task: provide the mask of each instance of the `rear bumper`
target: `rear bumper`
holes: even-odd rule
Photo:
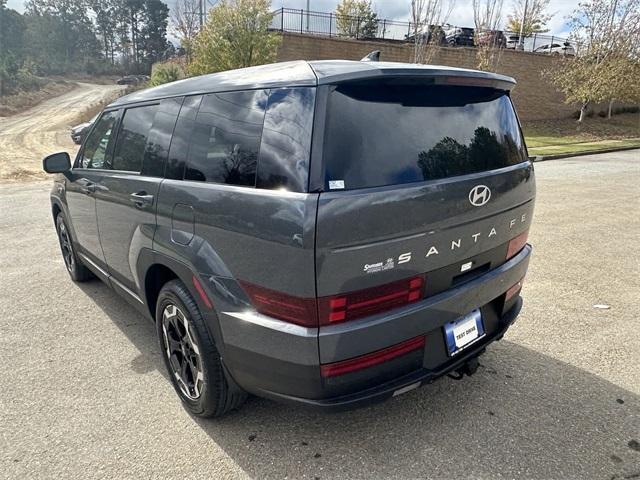
[[[256,390],[252,393],[284,403],[303,405],[325,411],[341,411],[356,408],[383,401],[433,382],[437,379],[461,367],[470,360],[479,356],[485,351],[487,345],[502,338],[504,334],[517,318],[522,306],[522,300],[519,296],[515,304],[501,319],[501,327],[486,338],[482,343],[470,348],[450,362],[445,363],[435,370],[420,369],[388,382],[370,388],[345,395],[323,399],[311,399],[282,394],[266,390]]]
[[[527,245],[520,253],[502,265],[472,280],[408,306],[386,313],[319,329],[300,327],[252,312],[220,311],[218,318],[224,345],[223,360],[234,382],[249,392],[274,399],[333,409],[345,408],[390,397],[399,389],[430,382],[452,370],[481,353],[488,344],[500,338],[513,322],[520,311],[522,301],[518,297],[505,304],[504,293],[525,276],[532,248]],[[323,378],[320,374],[320,364],[333,363],[371,353],[421,335],[426,337],[425,349],[379,366],[333,378]],[[482,309],[486,336],[453,359],[446,354],[442,325],[459,318],[478,308]]]

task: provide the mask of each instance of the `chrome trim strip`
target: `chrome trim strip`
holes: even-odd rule
[[[99,271],[105,278],[108,278],[110,275],[103,269],[90,259],[84,254],[80,252],[78,252],[78,256],[80,256],[83,262],[85,262],[89,263],[92,267]]]
[[[223,313],[226,315],[279,332],[304,337],[317,337],[318,329],[305,327],[289,323],[266,316],[253,311],[239,312],[234,312],[228,311]]]
[[[136,294],[112,276],[90,259],[86,255],[82,253],[77,253],[81,258],[83,262],[87,262],[89,264],[98,271],[106,278],[133,298],[140,303],[144,305],[143,300]]]
[[[120,288],[127,293],[133,298],[139,302],[139,303],[144,305],[144,303],[140,297],[112,276],[110,276],[109,279],[112,282],[118,287]]]

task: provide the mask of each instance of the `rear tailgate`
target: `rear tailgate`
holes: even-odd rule
[[[466,85],[435,85],[427,80],[386,79],[381,81],[350,82],[333,86],[328,95],[323,147],[323,191],[319,198],[316,232],[316,281],[318,298],[370,288],[450,266],[451,270],[435,289],[430,287],[434,279],[426,276],[427,294],[448,288],[458,280],[458,274],[480,268],[494,268],[504,262],[508,241],[528,229],[531,221],[535,188],[532,164],[528,160],[519,125],[507,92],[493,87]]]
[[[317,291],[319,297],[369,288],[455,264],[459,273],[461,265],[473,257],[505,244],[512,238],[528,229],[531,221],[535,188],[532,164],[525,163],[497,171],[418,184],[375,188],[349,191],[321,193],[319,201],[316,240]],[[487,187],[491,193],[488,203],[479,207],[473,205],[469,198],[473,189],[479,185]]]

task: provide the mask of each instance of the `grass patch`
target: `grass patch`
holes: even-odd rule
[[[560,145],[554,145],[541,148],[528,148],[529,154],[532,155],[549,155],[571,153],[577,153],[590,151],[603,150],[613,148],[631,148],[635,147],[640,148],[640,137],[639,139],[619,140],[615,140],[600,142],[590,142]]]
[[[579,152],[620,147],[640,147],[640,113],[623,113],[608,119],[597,116],[586,118],[582,125],[571,119],[564,119],[528,122],[523,125],[523,129],[530,155],[540,155]]]

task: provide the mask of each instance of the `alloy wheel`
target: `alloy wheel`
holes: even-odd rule
[[[58,230],[59,236],[59,240],[61,248],[64,261],[67,268],[72,273],[74,266],[75,262],[72,243],[67,230],[64,222],[60,222]]]
[[[175,304],[169,304],[164,307],[162,318],[162,328],[165,352],[171,370],[183,394],[191,400],[197,400],[202,394],[204,378],[200,350],[184,313]]]

